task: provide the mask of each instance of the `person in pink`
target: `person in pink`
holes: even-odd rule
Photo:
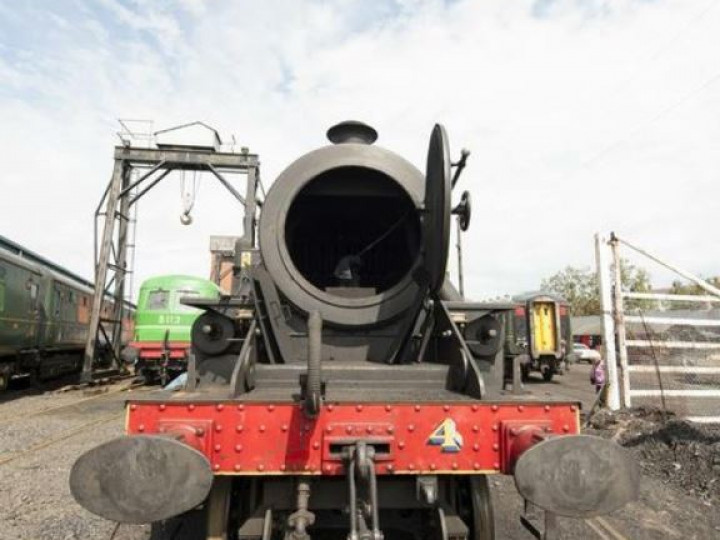
[[[595,386],[596,393],[600,392],[605,383],[605,374],[604,369],[601,358],[594,359],[590,374],[590,379],[591,383]]]

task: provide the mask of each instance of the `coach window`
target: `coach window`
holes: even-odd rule
[[[27,283],[27,287],[29,291],[30,299],[32,300],[36,300],[38,295],[38,284],[33,282],[34,281],[30,281]]]
[[[0,313],[4,311],[5,290],[5,283],[2,281],[0,281]]]
[[[169,301],[169,291],[163,290],[156,290],[152,291],[148,294],[147,307],[148,310],[164,310],[168,309]]]
[[[54,308],[55,318],[59,318],[61,313],[62,293],[59,289],[55,289],[54,294],[54,304],[55,310]]]

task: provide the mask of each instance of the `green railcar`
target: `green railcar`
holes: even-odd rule
[[[135,317],[134,338],[130,345],[137,373],[143,376],[148,382],[158,380],[163,384],[186,370],[191,340],[191,329],[195,320],[203,311],[183,304],[181,299],[194,297],[217,299],[221,293],[219,287],[211,281],[198,277],[182,275],[164,275],[150,278],[142,283],[139,293]]]

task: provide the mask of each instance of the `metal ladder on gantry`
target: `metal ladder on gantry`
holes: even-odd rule
[[[257,205],[256,193],[259,180],[259,158],[243,147],[240,152],[220,151],[220,140],[215,131],[218,146],[159,145],[147,148],[133,146],[131,139],[123,138],[123,145],[115,147],[113,173],[95,213],[95,284],[81,378],[82,382],[90,382],[94,377],[101,353],[110,353],[110,370],[123,370],[121,356],[123,327],[122,322],[128,306],[125,296],[129,273],[128,253],[133,247],[134,228],[132,210],[137,201],[173,171],[190,171],[209,172],[244,206],[243,233],[240,242],[249,247],[253,245]],[[227,178],[225,175],[245,174],[247,191],[243,197]],[[104,311],[107,302],[112,302],[112,311]],[[102,234],[98,234],[101,222]]]

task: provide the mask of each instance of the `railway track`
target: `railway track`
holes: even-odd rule
[[[46,439],[23,450],[14,453],[4,458],[0,458],[0,467],[23,457],[34,454],[48,447],[85,432],[91,428],[97,426],[107,423],[122,416],[125,411],[119,411],[85,423],[62,432],[56,436]]]
[[[5,425],[20,420],[26,420],[33,417],[72,407],[91,401],[108,397],[120,393],[135,389],[143,386],[143,383],[131,383],[129,385],[113,389],[109,389],[105,392],[90,396],[86,396],[72,402],[54,406],[40,408],[36,410],[6,417],[0,418],[0,425]]]
[[[604,540],[631,540],[621,533],[613,526],[609,523],[607,518],[599,517],[584,520],[587,524],[598,536]]]
[[[0,455],[0,467],[4,466],[17,460],[37,453],[46,448],[87,432],[92,429],[122,417],[124,413],[124,408],[101,416],[94,412],[94,417],[87,421],[51,435],[37,441],[30,442],[25,448],[7,452]],[[91,410],[98,404],[100,408],[98,412],[102,412],[106,402],[111,402],[114,396],[144,385],[137,383],[131,384],[109,390],[100,394],[85,397],[55,406],[47,407],[1,419],[0,424],[7,425],[21,420],[25,421],[29,418],[47,416],[52,419],[52,413],[75,407],[89,405]]]

